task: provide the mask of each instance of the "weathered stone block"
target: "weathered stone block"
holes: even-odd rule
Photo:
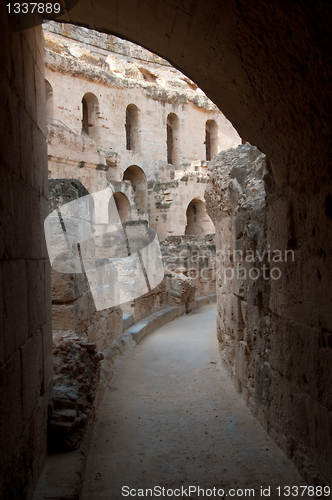
[[[48,400],[50,391],[49,390],[41,397],[40,397],[37,405],[34,411],[33,418],[31,424],[31,443],[33,451],[32,456],[33,456],[32,467],[33,485],[36,486],[47,452],[47,428]]]
[[[2,78],[0,103],[1,109],[6,110],[8,118],[5,120],[1,119],[0,131],[3,142],[2,163],[5,163],[7,169],[11,169],[12,173],[19,176],[20,170],[20,165],[17,161],[17,149],[12,145],[16,143],[16,140],[18,144],[20,140],[20,132],[19,107],[18,100],[10,98],[10,83]]]
[[[40,218],[41,207],[44,201],[40,194],[33,189],[29,189],[28,192],[29,197],[28,200],[31,220],[29,240],[29,255],[33,258],[47,258],[47,255],[42,254],[43,247],[42,243],[44,239],[44,227],[42,222]]]
[[[29,50],[24,50],[24,64],[25,68],[24,81],[24,98],[25,106],[33,122],[37,124],[37,114],[36,97],[36,93],[34,73],[34,62],[32,54]]]
[[[52,325],[53,331],[64,330],[71,330],[76,331],[78,320],[76,310],[77,309],[76,305],[66,305],[63,304],[59,305],[52,305]]]
[[[43,325],[42,330],[43,355],[43,386],[42,393],[45,393],[51,382],[53,377],[53,348],[52,327],[52,323],[50,320],[47,324]]]
[[[52,302],[55,304],[59,304],[67,302],[72,302],[83,294],[86,284],[86,277],[82,274],[69,274],[56,272],[52,268],[51,272],[52,290]]]
[[[0,468],[4,468],[4,464],[8,462],[22,432],[23,425],[22,412],[22,402],[21,398],[22,390],[21,382],[22,378],[21,373],[21,361],[20,352],[16,351],[15,353],[0,370],[0,390],[1,394],[0,403],[0,419],[1,423],[0,446],[2,451],[0,455]]]
[[[30,121],[28,113],[24,107],[19,107],[19,115],[18,113],[19,121],[18,119],[20,137],[21,151],[20,172],[23,178],[28,185],[33,185],[33,180],[34,176],[33,169],[29,168],[31,164],[32,158],[31,144],[33,143],[33,126]]]
[[[22,40],[26,47],[27,51],[29,51],[35,62],[36,58],[36,40],[35,31],[33,28],[32,30],[28,29],[29,30],[24,30],[22,33]]]
[[[42,333],[39,329],[21,348],[22,378],[22,396],[23,418],[26,424],[38,403],[38,399],[43,391],[43,352]]]
[[[44,296],[45,304],[45,313],[46,321],[50,321],[52,318],[52,300],[51,279],[51,268],[49,260],[45,260],[44,263],[44,272],[45,284],[44,288],[45,298]]]
[[[5,348],[5,355],[7,360],[28,338],[28,306],[26,266],[24,261],[16,260],[18,261],[3,261],[2,266],[3,278],[4,312]],[[20,314],[17,314],[17,308],[19,304]]]
[[[34,168],[32,172],[31,171],[32,184],[38,192],[46,199],[48,199],[48,190],[45,183],[47,180],[48,173],[46,157],[47,157],[46,130],[45,116],[41,125],[43,128],[32,127],[32,134],[34,143],[40,152],[45,152],[45,154],[41,154],[36,158],[34,158]],[[45,82],[44,85],[41,89],[38,89],[38,102],[40,97],[42,101],[42,106],[45,110]],[[44,220],[41,220],[42,224],[43,224]],[[43,200],[40,202],[43,203]]]
[[[29,336],[33,335],[48,319],[45,315],[45,309],[40,306],[44,303],[45,297],[45,278],[44,274],[45,270],[44,262],[40,260],[28,260],[26,264],[27,272],[28,303],[29,332]]]

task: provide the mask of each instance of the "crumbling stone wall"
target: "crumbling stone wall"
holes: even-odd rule
[[[161,240],[172,234],[184,234],[187,223],[186,212],[189,203],[194,199],[203,201],[207,178],[205,131],[207,121],[212,119],[218,129],[215,139],[218,151],[241,143],[238,134],[215,106],[196,85],[161,58],[126,41],[110,36],[69,25],[65,27],[52,22],[45,24],[45,48],[47,85],[52,89],[52,101],[53,115],[49,117],[48,134],[49,176],[53,178],[78,178],[91,193],[104,189],[111,183],[115,190],[126,195],[132,208],[131,219],[147,219]],[[180,153],[179,166],[167,164],[167,118],[170,113],[177,114],[179,121],[178,149]],[[82,132],[82,98],[86,93],[95,95],[99,103],[93,122],[99,133],[92,137]],[[146,209],[139,206],[139,194],[123,178],[125,170],[136,165],[142,169],[148,181]],[[128,149],[126,129],[126,106],[134,106],[139,115],[139,149]],[[201,234],[213,233],[213,225],[207,214],[199,224]],[[140,209],[138,214],[134,213],[136,208]]]
[[[178,170],[171,167],[165,172],[163,172],[163,181],[153,182],[148,183],[149,216],[150,224],[157,232],[161,241],[169,236],[185,234],[188,223],[187,210],[190,203],[194,200],[199,203],[202,202],[203,209],[203,213],[199,213],[192,228],[194,234],[201,235],[205,235],[214,233],[214,226],[204,207],[204,194],[208,180],[207,161],[194,161],[189,165],[182,165]]]
[[[100,362],[103,358],[102,354],[96,351],[96,344],[82,340],[82,338],[71,331],[55,334],[53,341],[54,363],[54,374],[52,390],[50,396],[48,408],[48,448],[50,452],[69,451],[79,448],[88,420],[94,418],[94,408],[93,403],[95,398],[100,375]]]
[[[193,298],[216,293],[216,253],[215,238],[214,234],[210,234],[202,238],[194,235],[170,236],[161,242],[161,247],[164,263],[166,273],[170,273],[172,277],[172,282],[175,278],[174,286],[177,287],[176,282],[177,275],[182,275],[190,279],[194,285]]]
[[[132,314],[134,315],[134,319],[135,323],[148,316],[156,312],[169,306],[170,302],[169,298],[170,286],[169,280],[165,276],[163,281],[155,288],[147,293],[138,298],[133,301]]]
[[[95,343],[98,350],[104,350],[123,330],[123,320],[121,308],[117,307],[96,311],[89,284],[84,274],[59,273],[52,268],[51,273],[52,281],[52,322],[53,332],[72,330],[77,335],[85,338],[89,341]],[[89,194],[81,182],[75,179],[49,179],[49,200],[50,212],[73,200]]]
[[[89,284],[84,274],[62,273],[52,269],[52,297],[53,333],[71,330],[78,336],[96,344],[97,350],[104,350],[123,330],[123,312],[133,314],[135,323],[143,318],[170,305],[181,304],[194,301],[196,297],[214,293],[214,264],[215,248],[213,234],[203,238],[193,236],[171,237],[161,244],[161,248],[164,258],[165,278],[158,286],[147,293],[120,307],[115,307],[96,311]],[[81,182],[75,179],[49,179],[49,197],[50,212],[69,202],[89,194]],[[135,252],[136,247],[139,251],[150,242],[149,237],[151,230],[147,230],[147,221],[141,220],[123,222],[123,227],[126,232],[130,227],[130,251]],[[135,288],[135,270],[125,265],[124,270],[127,285]],[[103,257],[104,248],[100,248],[96,245],[95,250],[96,256]],[[129,243],[124,241],[124,248]]]
[[[301,300],[302,291],[298,279],[301,267],[308,265],[304,259],[298,244],[294,220],[301,208],[294,199],[287,205],[277,197],[278,190],[274,182],[269,163],[257,148],[248,144],[219,154],[210,164],[211,182],[206,192],[207,209],[216,226],[218,311],[217,328],[221,356],[236,385],[243,395],[248,405],[275,440],[296,463],[310,484],[331,482],[331,450],[328,437],[331,423],[331,386],[328,382],[330,366],[330,333],[305,323],[304,317],[289,318],[290,313],[294,316],[293,304]],[[309,281],[302,285],[305,291],[313,284]]]
[[[45,45],[46,77],[53,89],[53,102],[54,114],[51,123],[60,121],[76,134],[81,135],[82,125],[82,98],[87,93],[91,93],[97,97],[99,103],[96,118],[96,127],[98,131],[98,140],[94,141],[101,155],[111,152],[118,154],[118,167],[121,174],[131,165],[139,165],[150,179],[154,178],[161,166],[166,167],[167,161],[166,128],[167,116],[171,113],[176,114],[180,121],[180,164],[190,164],[193,160],[205,160],[205,124],[207,120],[214,120],[218,125],[218,150],[224,149],[240,143],[238,134],[218,109],[197,86],[163,59],[129,42],[96,32],[89,33],[83,28],[51,22],[44,25],[45,31]],[[140,119],[140,151],[127,150],[126,132],[126,107],[132,104],[138,108]],[[155,78],[147,78],[147,74],[151,74]],[[83,134],[83,139],[90,139]],[[89,45],[87,37],[92,41]]]

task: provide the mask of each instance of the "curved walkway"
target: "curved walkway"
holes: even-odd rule
[[[164,496],[160,489],[161,498],[187,498],[201,498],[203,494],[188,490],[189,485],[214,490],[216,498],[249,496],[249,492],[228,490],[255,488],[255,498],[264,498],[259,488],[271,486],[271,498],[284,498],[277,495],[276,487],[287,485],[291,486],[304,484],[293,465],[273,442],[245,405],[240,394],[237,393],[220,363],[216,333],[216,305],[210,305],[188,315],[178,318],[162,327],[141,342],[131,354],[122,362],[105,393],[99,412],[87,465],[84,483],[83,500],[114,500],[125,498],[128,490],[121,490],[124,485],[133,489],[129,498],[152,498],[159,498],[158,489],[152,494],[137,490],[156,486],[165,487]],[[167,489],[176,489],[174,496],[167,496]],[[177,491],[183,485],[184,491]]]

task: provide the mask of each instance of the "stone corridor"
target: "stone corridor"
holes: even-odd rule
[[[101,404],[88,460],[84,483],[83,500],[114,500],[126,497],[120,492],[123,485],[135,490],[138,497],[149,498],[149,494],[137,490],[157,486],[173,489],[194,486],[206,489],[207,496],[210,489],[224,489],[225,495],[230,496],[236,492],[234,497],[249,496],[245,489],[255,489],[255,497],[261,497],[260,488],[272,487],[270,498],[278,498],[276,487],[287,485],[304,485],[295,467],[274,443],[248,409],[221,365],[216,334],[216,305],[209,305],[186,316],[182,316],[160,328],[142,341],[118,368]],[[187,491],[189,498],[198,498],[198,493]]]
[[[207,336],[207,327],[198,323],[204,313],[195,313],[170,324],[167,335],[181,338],[172,348],[179,352],[172,363],[165,354],[169,347],[152,348],[163,329],[139,345],[133,358],[127,358],[103,403],[85,483],[85,497],[115,499],[112,490],[124,484],[143,488],[150,461],[149,482],[178,486],[189,482],[202,486],[248,487],[297,482],[294,469],[264,433],[259,439],[254,432],[263,432],[244,405],[244,400],[310,486],[332,485],[332,174],[332,98],[332,2],[326,1],[249,2],[245,0],[182,0],[175,2],[167,0],[95,0],[73,3],[55,20],[129,40],[166,59],[189,79],[205,93],[231,123],[242,140],[256,146],[266,157],[266,174],[255,168],[266,189],[263,217],[246,196],[250,187],[229,157],[217,165],[211,181],[216,189],[210,199],[216,224],[216,251],[231,243],[231,250],[252,251],[258,262],[264,248],[283,256],[290,251],[293,258],[280,260],[280,280],[273,274],[263,287],[254,284],[249,290],[238,280],[223,287],[217,283],[218,321],[217,333],[222,356],[242,393],[235,394],[218,364],[218,351],[206,351],[204,367],[187,354],[195,347],[202,358],[204,353],[190,326],[188,341],[175,325],[193,325]],[[44,221],[49,212],[47,121],[46,98],[51,96],[45,85],[45,48],[40,14],[9,13],[10,3],[0,6],[1,47],[0,242],[0,500],[32,500],[48,454],[48,408],[54,377],[51,269],[44,236]],[[126,149],[126,109],[133,99],[122,104],[122,151],[133,160],[123,167],[138,166],[138,151]],[[123,392],[140,396],[136,410],[129,409],[114,400]],[[201,125],[201,153],[208,158],[213,154],[211,142],[204,148],[204,141],[213,135],[213,128]],[[86,94],[92,89],[82,89],[75,110],[90,102],[91,118],[101,111]],[[156,201],[162,211],[171,201],[172,191],[162,183]],[[139,372],[156,366],[155,389],[150,391]],[[176,126],[165,122],[172,111],[165,108],[163,148],[166,154],[167,124],[176,136]],[[76,166],[82,170],[90,162],[87,148],[78,156]],[[109,148],[113,147],[112,129],[106,120],[99,119],[109,137]],[[116,484],[106,484],[116,463],[120,465]],[[101,180],[107,161],[103,165],[96,161],[95,173]],[[110,169],[116,168],[115,155],[106,153]],[[155,305],[149,296],[140,305],[139,321],[143,305]],[[149,348],[156,361],[144,364]],[[257,265],[244,259],[248,274]],[[123,447],[116,451],[121,424]],[[166,405],[169,393],[176,406]],[[106,116],[116,122],[116,115],[108,112]],[[76,423],[77,409],[69,414]],[[68,94],[68,105],[74,103],[73,95]],[[103,419],[106,409],[112,420]],[[75,118],[80,130],[80,113]],[[83,119],[83,136],[88,123]],[[148,403],[158,406],[153,413]],[[92,323],[105,323],[101,317]],[[143,426],[143,412],[148,416]],[[241,211],[234,205],[239,200]],[[264,232],[258,227],[262,220]]]

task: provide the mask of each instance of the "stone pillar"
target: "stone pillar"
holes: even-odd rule
[[[50,271],[43,231],[43,222],[48,213],[48,205],[45,89],[43,36],[41,26],[14,34],[8,22],[4,4],[0,5],[0,25],[2,40],[0,50],[1,63],[0,121],[2,146],[0,160],[0,200],[1,212],[0,235],[0,418],[1,425],[0,440],[0,497],[4,500],[31,498],[47,449],[47,399],[52,375],[51,296]]]

